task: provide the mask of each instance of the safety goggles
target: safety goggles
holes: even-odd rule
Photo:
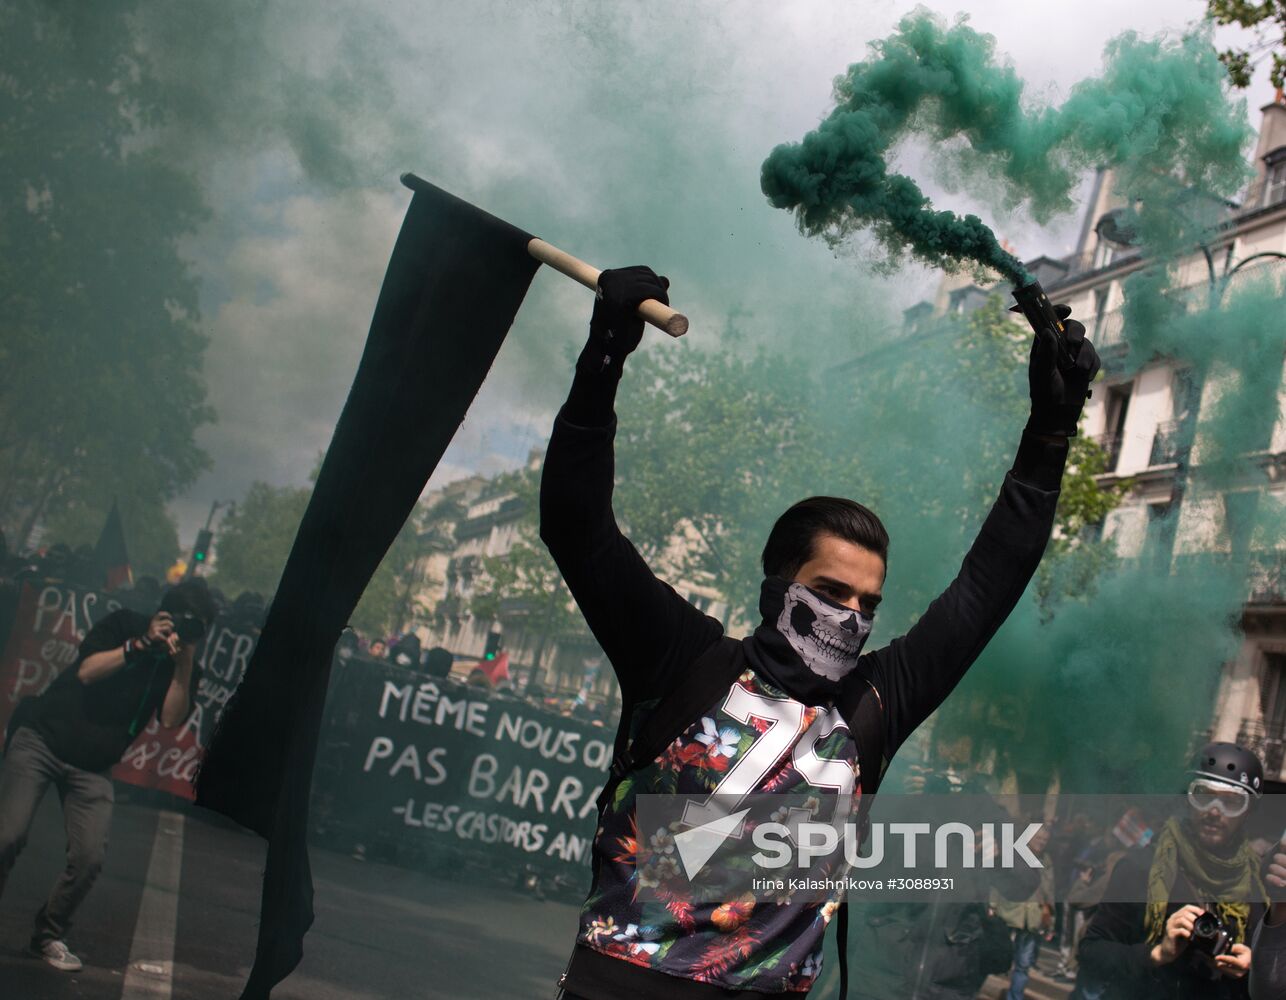
[[[1233,818],[1243,815],[1250,806],[1250,793],[1244,788],[1216,781],[1198,778],[1191,782],[1188,789],[1188,800],[1191,806],[1199,812],[1203,813],[1216,808],[1224,817]]]

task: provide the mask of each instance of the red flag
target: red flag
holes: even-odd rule
[[[480,670],[487,678],[493,687],[502,681],[510,681],[508,651],[501,651],[493,660],[484,660],[478,663],[476,669]]]

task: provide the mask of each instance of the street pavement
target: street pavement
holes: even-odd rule
[[[106,866],[67,937],[86,967],[78,974],[61,973],[22,953],[30,934],[30,921],[64,862],[64,839],[56,797],[50,796],[41,807],[28,844],[0,901],[0,999],[5,1000],[110,1000],[161,997],[184,1000],[237,997],[254,951],[264,844],[257,838],[194,811],[186,816],[159,810],[149,803],[118,802]],[[547,998],[565,963],[576,927],[576,906],[537,899],[510,889],[446,880],[317,849],[312,853],[317,919],[305,942],[305,956],[298,970],[273,995],[284,1000],[367,1000],[371,998]],[[156,909],[157,889],[144,894],[159,824],[182,829],[181,881],[170,945],[139,912]]]
[[[63,864],[65,840],[56,795],[46,798],[0,903],[0,1000],[208,1000],[238,997],[254,952],[264,842],[208,814],[164,808],[162,802],[120,787],[106,865],[68,937],[71,947],[86,963],[80,974],[61,973],[24,954],[32,917]],[[317,921],[305,941],[305,956],[298,970],[273,993],[275,1000],[396,1000],[404,998],[485,998],[491,1000],[542,1000],[552,998],[576,928],[576,906],[569,902],[539,900],[509,887],[511,873],[497,872],[492,880],[445,879],[316,848],[312,853]],[[823,999],[836,995],[838,977],[833,947],[828,947],[827,969],[813,994]],[[1053,1000],[1069,991],[1040,975],[1028,987],[1031,1000]],[[1004,979],[994,977],[980,996],[993,1000],[1003,991]],[[1041,967],[1052,962],[1047,948]]]

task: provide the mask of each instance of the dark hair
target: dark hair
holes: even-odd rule
[[[813,555],[818,536],[828,534],[853,543],[876,554],[887,564],[889,537],[879,518],[868,508],[854,501],[838,497],[816,496],[795,503],[776,520],[761,556],[765,576],[793,577]]]
[[[160,609],[171,613],[189,613],[197,616],[208,624],[212,624],[217,616],[217,606],[204,579],[197,577],[182,582],[169,589],[161,600]]]

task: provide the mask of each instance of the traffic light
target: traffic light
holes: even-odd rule
[[[198,566],[204,564],[207,560],[209,548],[212,541],[213,535],[212,531],[208,529],[201,529],[198,533],[194,547],[193,554],[193,563]]]
[[[494,660],[499,653],[502,647],[502,634],[497,631],[491,631],[487,637],[484,655],[484,660],[489,661]]]

